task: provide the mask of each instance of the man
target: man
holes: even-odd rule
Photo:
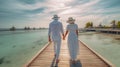
[[[64,35],[62,23],[57,20],[61,17],[59,17],[56,15],[54,15],[52,19],[54,20],[49,24],[49,30],[48,34],[49,38],[48,36],[49,42],[51,42],[51,37],[54,44],[54,51],[56,59],[56,63],[60,62],[59,61],[59,56],[61,44],[61,33],[63,37]]]

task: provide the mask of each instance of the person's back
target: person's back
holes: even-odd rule
[[[53,41],[54,40],[56,40],[61,39],[61,35],[59,34],[63,33],[62,24],[62,23],[57,20],[55,20],[51,22],[49,26],[50,28],[49,29],[51,33]]]
[[[73,31],[71,32],[76,32],[77,27],[78,28],[77,24],[68,24],[67,26],[67,30],[68,28],[70,32]]]

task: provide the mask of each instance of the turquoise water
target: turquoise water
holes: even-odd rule
[[[23,65],[29,61],[47,42],[47,31],[49,30],[40,30],[38,31],[17,31],[11,32],[13,31],[0,32],[0,60],[2,59],[2,62],[0,61],[0,67],[23,67]],[[110,35],[100,34],[91,32],[87,32],[85,33],[79,33],[79,39],[84,42],[93,49],[105,58],[111,62],[117,66],[115,67],[120,67],[120,63],[119,65],[120,59],[120,40],[116,40],[115,37],[120,37],[120,36]]]
[[[11,32],[13,31],[0,32],[0,61],[1,59],[0,63],[0,67],[21,67],[26,63],[40,50],[47,42],[47,30],[41,30],[37,31],[15,31]]]
[[[115,67],[120,67],[120,40],[117,40],[114,38],[119,37],[120,37],[120,35],[111,35],[107,34],[106,36],[106,34],[96,33],[90,32],[86,32],[88,33],[80,33],[79,36],[80,34],[79,39],[84,42],[90,47],[96,51],[98,53],[111,62],[115,65],[117,66]]]

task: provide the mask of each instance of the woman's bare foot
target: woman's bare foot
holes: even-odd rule
[[[74,60],[72,60],[72,64],[75,64],[76,61]]]
[[[71,64],[72,63],[72,59],[70,59]]]

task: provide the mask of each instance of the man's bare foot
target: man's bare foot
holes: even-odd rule
[[[56,57],[56,54],[53,55]]]
[[[56,59],[56,63],[59,63],[59,59]]]

